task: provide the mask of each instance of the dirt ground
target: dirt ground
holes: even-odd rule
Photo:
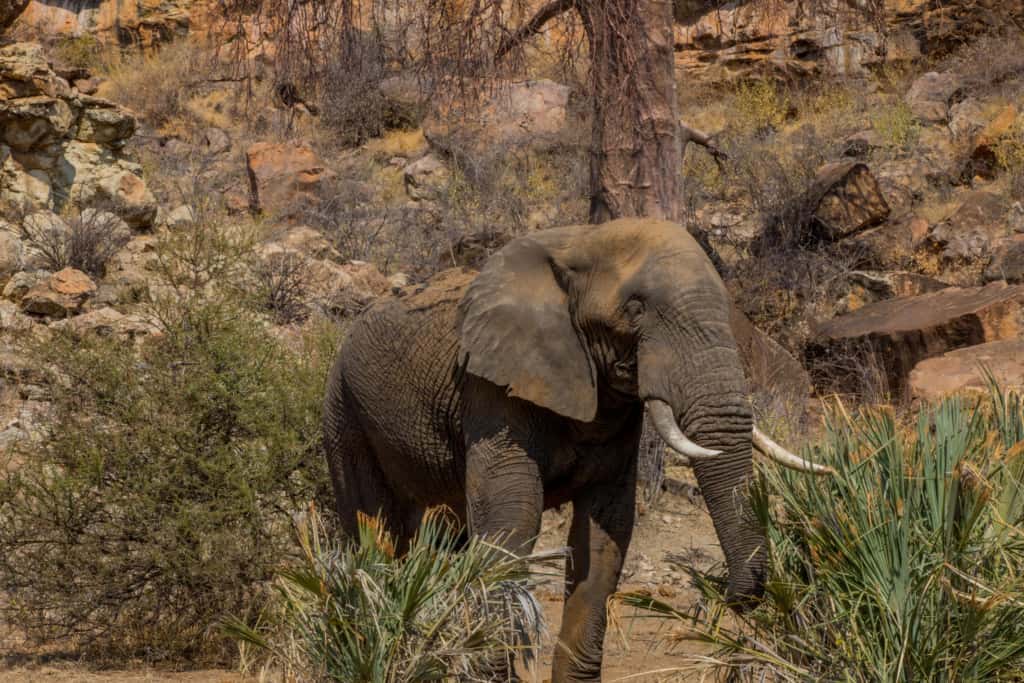
[[[723,560],[710,519],[699,496],[693,495],[693,475],[685,468],[669,468],[668,476],[675,485],[662,494],[655,506],[640,516],[626,561],[621,590],[645,589],[682,608],[695,604],[697,598],[679,561],[704,570]],[[689,642],[668,646],[665,641],[675,627],[661,620],[633,616],[623,610],[620,633],[610,631],[606,637],[603,678],[607,682],[654,683],[701,680],[699,673],[678,670],[687,665],[686,654],[709,654],[702,646]],[[114,683],[257,683],[258,679],[223,670],[172,672],[144,669],[121,671],[91,671],[86,666],[72,662],[29,664],[24,658],[14,659],[7,653],[0,653],[0,683],[98,683],[102,681]],[[539,664],[532,673],[524,673],[524,679],[533,683],[544,683],[549,679],[554,637],[560,628],[562,583],[560,577],[552,576],[536,591],[547,617],[549,634]],[[550,549],[564,546],[568,523],[568,511],[548,511],[537,549]]]

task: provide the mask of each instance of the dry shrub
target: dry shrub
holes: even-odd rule
[[[309,265],[309,258],[296,252],[287,251],[273,254],[259,261],[255,267],[255,275],[258,287],[257,296],[261,307],[268,311],[277,324],[286,324],[298,322],[305,318],[307,313],[306,301],[308,293]]]
[[[1019,26],[1007,28],[1000,28],[966,43],[939,66],[943,69],[955,72],[963,81],[966,94],[977,97],[982,97],[994,94],[1006,94],[1008,90],[1019,89],[1024,83],[1024,37]]]
[[[90,208],[69,216],[62,222],[47,220],[34,220],[30,214],[21,223],[22,238],[43,256],[48,269],[55,271],[68,267],[75,268],[96,277],[101,277],[105,274],[106,264],[128,241],[131,236],[129,228],[119,217],[106,211]]]
[[[105,63],[103,70],[108,82],[104,95],[126,106],[142,117],[151,126],[158,128],[172,123],[187,114],[186,104],[190,96],[196,93],[204,78],[212,77],[214,67],[207,52],[191,40],[181,40],[147,51],[114,53]]]

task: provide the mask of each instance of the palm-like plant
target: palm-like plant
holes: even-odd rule
[[[329,541],[321,519],[314,511],[299,529],[301,563],[279,574],[280,609],[274,626],[251,627],[234,620],[227,625],[230,634],[270,655],[270,667],[287,670],[295,680],[355,683],[418,683],[428,681],[485,681],[521,654],[528,661],[544,627],[540,608],[529,592],[536,569],[531,572],[530,563],[545,563],[563,555],[563,550],[520,558],[490,541],[466,535],[450,515],[440,510],[428,513],[404,555],[395,554],[395,541],[374,518],[361,518],[358,538],[344,544]]]
[[[838,473],[831,478],[813,478],[776,468],[763,470],[754,488],[755,506],[770,534],[772,565],[765,604],[737,622],[728,618],[720,583],[713,577],[691,571],[706,600],[707,616],[685,613],[643,594],[620,595],[621,602],[689,622],[687,636],[719,646],[718,655],[693,664],[719,666],[736,679],[759,677],[770,671],[776,680],[902,681],[969,681],[1024,680],[1024,406],[1020,395],[993,388],[983,398],[954,397],[920,411],[915,425],[902,428],[891,411],[867,409],[852,418],[839,406],[828,416],[824,441],[813,449],[812,459],[832,465]]]

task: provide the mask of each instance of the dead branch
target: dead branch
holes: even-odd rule
[[[715,144],[711,135],[690,126],[680,120],[679,124],[681,136],[684,148],[688,142],[692,142],[706,149],[719,164],[722,161],[728,160],[728,155],[721,151]]]
[[[576,0],[553,0],[535,12],[534,16],[513,33],[502,40],[495,53],[494,60],[496,62],[502,59],[508,52],[517,47],[527,39],[539,33],[547,22],[572,8],[576,5]]]

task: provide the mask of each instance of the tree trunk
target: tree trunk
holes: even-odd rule
[[[591,59],[591,86],[593,101],[593,124],[591,152],[591,223],[599,223],[621,217],[635,216],[679,220],[682,173],[682,143],[675,89],[673,38],[673,3],[669,0],[582,0],[576,4],[587,33]],[[638,463],[638,482],[644,502],[651,505],[659,493],[664,472],[664,444],[645,416]]]
[[[591,60],[591,81],[594,113],[591,154],[591,222],[598,223],[620,217],[639,216],[677,220],[680,212],[682,149],[675,89],[673,41],[673,8],[671,0],[581,0],[577,6],[588,36]]]

